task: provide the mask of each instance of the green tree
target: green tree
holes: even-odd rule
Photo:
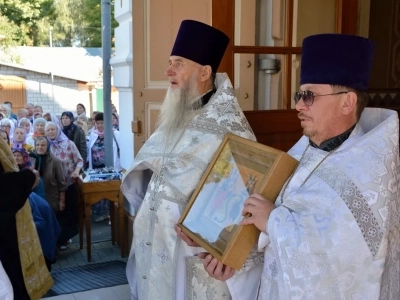
[[[14,46],[25,43],[25,35],[17,25],[9,21],[7,17],[0,15],[0,32],[1,38],[0,43],[1,55],[0,59],[7,62],[20,63],[20,57],[15,55],[11,49],[12,46]]]
[[[101,9],[101,0],[82,0],[81,21],[80,26],[75,28],[77,40],[81,46],[86,47],[101,47],[102,43],[102,39],[101,20],[102,16]],[[113,41],[114,34],[113,29],[118,26],[118,24],[113,17],[114,13],[114,1],[110,0],[111,10],[111,38]]]
[[[53,46],[101,47],[102,43],[101,16],[101,0],[0,0],[0,13],[8,18],[9,22],[19,27],[19,33],[13,36],[18,45],[47,46],[50,44],[50,31]],[[111,14],[113,17],[114,6],[114,2],[110,0],[111,10]],[[117,27],[117,23],[112,16],[112,28]],[[114,34],[112,29],[112,41]]]
[[[90,47],[102,47],[101,12],[101,0],[57,0],[56,7],[55,20],[53,24],[53,44],[56,46],[67,46]],[[111,25],[113,29],[118,25],[114,18],[111,18],[112,23]],[[113,1],[111,1],[111,16],[113,17],[114,5]],[[112,40],[113,38],[113,30],[112,32]]]
[[[16,24],[25,35],[24,44],[37,46],[43,43],[39,37],[41,29],[40,26],[44,21],[50,22],[53,17],[54,19],[55,9],[54,0],[0,0],[0,13],[8,18],[11,23]]]

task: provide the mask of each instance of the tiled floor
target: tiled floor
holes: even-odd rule
[[[130,300],[130,294],[129,285],[121,285],[118,286],[93,290],[77,293],[58,296],[46,298],[43,300]]]
[[[59,252],[56,262],[52,266],[52,270],[58,270],[63,268],[97,263],[114,260],[121,260],[127,262],[127,258],[121,258],[121,253],[118,245],[112,245],[110,238],[110,228],[105,222],[104,224],[92,223],[92,237],[100,242],[92,242],[92,261],[87,263],[87,252],[85,242],[83,249],[79,249],[78,237],[73,238],[73,243],[69,245],[67,250]],[[92,290],[76,293],[44,298],[44,300],[114,300],[130,300],[130,295],[129,284]]]

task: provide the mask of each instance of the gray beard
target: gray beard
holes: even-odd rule
[[[163,141],[167,146],[172,144],[174,145],[180,137],[188,122],[198,113],[198,109],[202,107],[202,100],[194,82],[195,77],[192,76],[183,88],[177,89],[168,88],[166,96],[162,104],[158,121],[158,125],[159,129],[162,133]]]

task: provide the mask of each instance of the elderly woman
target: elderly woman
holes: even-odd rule
[[[5,118],[11,118],[11,109],[8,105],[2,104],[0,106],[0,112],[4,114]]]
[[[14,123],[11,119],[5,118],[3,118],[0,122],[0,129],[6,131],[10,139],[12,140],[15,125]]]
[[[46,263],[49,270],[51,269],[51,265],[55,260],[55,252],[58,238],[60,234],[61,230],[53,210],[49,204],[45,199],[46,198],[44,188],[43,180],[40,177],[40,183],[32,191],[29,197],[32,213],[41,244]],[[23,149],[13,149],[14,158],[20,170],[27,168],[31,168],[31,164],[29,154]],[[63,179],[61,161],[59,165],[61,178]],[[50,169],[49,168],[48,170],[51,174]]]
[[[75,124],[73,122],[74,118],[72,112],[67,111],[62,113],[61,118],[62,127],[62,131],[69,139],[70,140],[74,142],[80,153],[84,162],[86,162],[87,156],[87,147],[85,134],[82,129]]]
[[[46,135],[50,142],[50,149],[51,153],[61,160],[64,176],[68,187],[66,191],[65,199],[66,207],[63,213],[59,215],[59,220],[62,230],[60,240],[61,250],[65,249],[69,240],[78,233],[78,214],[77,216],[78,208],[78,193],[75,181],[78,176],[80,171],[83,166],[83,160],[77,148],[73,142],[69,140],[57,125],[51,121],[46,124]]]
[[[47,120],[45,121],[53,122],[58,125],[60,125],[59,119],[57,118],[55,114],[48,112],[43,114],[43,118]]]
[[[29,120],[28,118],[21,118],[18,123],[18,126],[24,128],[26,133],[26,136],[27,138],[33,134],[33,125]]]
[[[45,136],[45,128],[47,121],[43,118],[37,118],[39,119],[35,119],[33,123],[33,134],[27,138],[26,143],[32,146],[36,145],[35,144],[35,141],[37,137],[41,136]]]
[[[19,170],[22,170],[26,168],[34,168],[34,166],[32,166],[31,159],[28,152],[23,148],[15,148],[11,150],[13,151],[14,158],[19,168]],[[41,197],[41,198],[46,199],[44,184],[42,178],[40,178],[38,185],[32,191],[34,192]]]
[[[35,139],[35,148],[34,153],[36,158],[35,167],[39,172],[40,176],[43,181],[45,193],[45,198],[55,213],[65,210],[65,193],[67,189],[67,186],[63,170],[61,161],[50,152],[50,143],[44,135]]]
[[[11,148],[16,149],[24,149],[28,152],[32,152],[34,148],[34,147],[26,143],[26,132],[24,128],[20,127],[16,127],[14,131],[14,132],[11,144]]]

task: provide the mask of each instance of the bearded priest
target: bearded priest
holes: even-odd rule
[[[222,32],[208,25],[192,20],[186,20],[181,23],[169,60],[169,66],[166,71],[170,84],[161,108],[158,128],[140,150],[131,169],[127,171],[122,181],[122,191],[137,213],[135,219],[133,241],[127,268],[127,274],[132,294],[132,299],[148,300],[163,299],[196,299],[203,294],[209,299],[254,299],[257,289],[262,267],[262,255],[250,255],[243,269],[229,281],[221,282],[210,278],[203,268],[202,261],[196,254],[205,250],[193,244],[189,246],[179,238],[180,232],[175,232],[174,227],[226,133],[232,133],[255,141],[255,137],[235,97],[231,82],[226,74],[216,74],[219,65],[229,41],[228,37]]]

